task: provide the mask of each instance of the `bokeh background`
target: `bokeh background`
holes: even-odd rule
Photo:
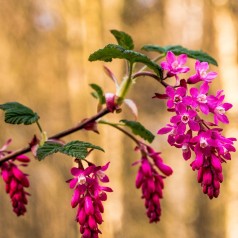
[[[96,112],[96,101],[90,95],[91,90],[88,84],[94,82],[102,86],[109,92],[115,92],[114,86],[103,72],[103,62],[88,63],[89,54],[109,43],[115,42],[109,31],[111,29],[123,30],[133,36],[137,51],[143,44],[156,44],[160,45],[179,44],[192,49],[201,49],[217,59],[220,67],[210,67],[220,75],[213,83],[212,92],[224,88],[226,96],[226,100],[233,103],[234,107],[229,113],[231,123],[223,129],[226,136],[238,136],[237,110],[238,106],[238,51],[237,47],[238,25],[238,0],[81,0],[0,0],[0,94],[1,102],[18,101],[30,107],[40,114],[42,127],[51,135],[75,125],[84,118],[91,116]],[[139,159],[139,154],[133,151],[134,145],[119,132],[101,125],[99,129],[101,136],[88,132],[80,131],[66,138],[66,142],[74,139],[87,140],[105,148],[106,153],[94,152],[89,158],[101,165],[111,160],[109,172],[111,179],[110,185],[115,190],[109,197],[106,205],[102,230],[104,238],[201,238],[238,238],[238,156],[234,153],[232,161],[224,166],[225,181],[222,185],[220,198],[209,200],[201,191],[200,185],[196,183],[196,176],[187,162],[182,159],[181,152],[169,146],[166,142],[166,136],[157,137],[153,144],[155,149],[162,151],[165,161],[174,168],[174,174],[166,180],[166,186],[162,203],[162,220],[156,224],[148,223],[140,193],[133,187],[137,168],[131,166],[132,162]],[[76,210],[71,208],[70,203],[72,193],[65,181],[71,176],[69,171],[73,164],[72,159],[55,154],[41,163],[33,159],[26,172],[30,174],[31,186],[29,190],[31,194],[27,214],[23,217],[18,218],[13,214],[9,199],[4,190],[4,184],[0,180],[0,238],[73,238],[80,237],[77,224],[74,220]],[[134,87],[129,96],[137,102],[139,110],[139,121],[156,134],[157,130],[166,124],[170,116],[165,111],[164,103],[150,98],[162,88],[151,79],[142,78]],[[36,126],[17,126],[5,125],[1,113],[0,140],[2,144],[9,138],[13,138],[12,150],[25,146],[31,139],[34,133],[38,134]],[[117,60],[106,65],[121,79],[125,68],[122,62]],[[123,114],[107,116],[108,120],[116,121],[122,118],[133,118],[127,109],[123,107]]]

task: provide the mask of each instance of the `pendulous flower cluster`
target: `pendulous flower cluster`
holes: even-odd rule
[[[109,180],[108,176],[103,172],[107,170],[109,163],[103,166],[97,166],[90,163],[88,167],[84,169],[80,161],[79,163],[79,168],[73,167],[71,170],[71,174],[75,177],[69,180],[68,180],[70,188],[75,190],[74,191],[71,201],[71,206],[74,208],[78,206],[77,214],[76,219],[80,226],[80,233],[82,234],[82,238],[97,238],[101,232],[97,226],[103,223],[102,214],[104,211],[104,207],[102,202],[107,200],[107,196],[106,192],[112,192],[112,189],[110,187],[100,186],[99,182],[107,183]]]
[[[209,66],[207,62],[201,62],[196,59],[195,67],[196,73],[189,77],[187,80],[178,78],[180,74],[188,72],[189,68],[184,65],[187,59],[186,53],[177,57],[171,52],[167,52],[166,61],[161,63],[161,67],[168,72],[164,78],[176,76],[176,86],[167,86],[165,90],[165,94],[156,93],[154,98],[167,99],[167,110],[176,114],[172,116],[169,124],[159,130],[157,134],[164,134],[169,133],[168,138],[168,143],[172,146],[182,149],[184,159],[187,160],[192,157],[192,150],[195,154],[195,158],[191,164],[192,169],[198,171],[197,180],[201,184],[203,191],[209,198],[218,197],[220,190],[220,184],[223,180],[222,167],[222,163],[231,159],[230,153],[235,151],[233,144],[236,138],[227,138],[222,135],[222,130],[218,125],[219,121],[226,124],[230,123],[226,113],[233,105],[224,101],[225,97],[223,90],[219,90],[215,95],[209,95],[209,85],[218,74],[214,72],[208,72]],[[206,115],[213,114],[214,122],[209,122],[201,117]],[[194,87],[188,88],[189,85],[193,85],[198,83],[201,84]]]
[[[19,166],[15,163],[16,161],[21,162],[20,166],[27,166],[30,161],[30,160],[27,156],[23,155],[20,155],[8,161],[2,163],[0,167],[0,173],[6,185],[5,189],[6,191],[10,196],[13,209],[13,210],[17,215],[18,216],[23,215],[26,211],[26,206],[28,202],[27,198],[30,194],[29,193],[25,191],[25,188],[29,187],[29,181],[27,177],[27,174],[23,173],[19,168]],[[6,150],[7,147],[11,141],[12,140],[8,140],[5,144],[0,150],[0,158],[12,152]]]
[[[169,166],[164,163],[159,153],[154,151],[150,146],[141,144],[141,145],[135,149],[141,152],[142,156],[141,160],[134,163],[133,165],[140,164],[137,175],[136,180],[136,188],[141,188],[142,192],[142,197],[145,201],[144,203],[146,210],[147,217],[149,218],[150,223],[154,222],[158,222],[160,220],[161,212],[161,208],[160,201],[163,197],[162,191],[164,187],[164,183],[163,181],[167,176],[171,175],[173,171]],[[164,175],[160,174],[161,171]]]

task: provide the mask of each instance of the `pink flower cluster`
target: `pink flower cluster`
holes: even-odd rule
[[[164,164],[162,158],[160,157],[160,153],[155,152],[152,148],[146,145],[142,145],[136,149],[140,150],[142,154],[142,159],[133,164],[140,164],[136,179],[136,187],[141,188],[142,192],[142,197],[145,201],[145,206],[147,211],[146,213],[150,221],[150,223],[154,222],[158,222],[160,220],[161,212],[160,200],[163,196],[162,191],[164,187],[163,179],[172,174],[172,169],[168,166]],[[165,175],[162,175],[158,172],[161,172]]]
[[[176,76],[176,80],[180,83],[173,86],[167,86],[164,94],[155,93],[155,98],[163,99],[167,99],[167,110],[176,114],[171,117],[169,124],[159,130],[157,134],[164,134],[169,133],[167,142],[171,145],[182,149],[184,159],[188,161],[192,156],[191,150],[195,153],[195,158],[191,164],[192,169],[198,171],[197,181],[201,184],[204,193],[208,195],[210,199],[219,195],[220,188],[220,184],[223,180],[222,169],[222,163],[231,159],[230,153],[235,151],[233,144],[236,138],[227,138],[222,135],[222,129],[218,127],[219,121],[226,124],[230,123],[225,113],[232,107],[232,104],[224,102],[225,97],[222,90],[218,91],[215,95],[209,95],[209,84],[218,75],[214,72],[207,72],[209,68],[208,63],[196,61],[195,66],[196,73],[185,80],[179,80],[179,74],[183,73],[188,71],[186,66],[181,66],[186,63],[187,56],[185,55],[176,57],[172,52],[168,52],[166,58],[167,62],[162,62],[161,65],[164,70],[168,70],[167,76]],[[209,122],[200,117],[208,114],[212,114],[215,122]],[[197,83],[201,82],[200,86],[188,89],[188,85]]]
[[[17,215],[18,216],[23,215],[26,211],[26,206],[28,202],[27,200],[27,196],[31,194],[25,191],[25,188],[29,187],[29,181],[27,177],[27,174],[23,173],[15,163],[15,161],[21,162],[20,166],[27,166],[27,164],[30,160],[27,156],[23,155],[20,155],[6,162],[3,162],[0,167],[0,173],[6,185],[5,191],[10,195],[10,196],[12,204],[13,210]],[[10,151],[6,151],[7,146],[10,142],[10,139],[0,150],[0,157],[2,157],[7,154],[11,152]]]
[[[101,166],[95,166],[94,164],[90,164],[85,170],[81,165],[80,168],[73,167],[71,170],[71,174],[75,177],[69,180],[68,180],[70,188],[75,190],[71,200],[71,206],[74,208],[78,206],[78,212],[77,210],[76,220],[80,225],[80,233],[82,234],[82,238],[98,238],[101,232],[98,227],[103,221],[101,213],[105,211],[102,202],[107,200],[107,196],[106,192],[112,192],[112,189],[108,187],[100,186],[99,181],[104,183],[109,182],[109,177],[103,172],[108,169],[109,163],[105,164],[107,165]]]

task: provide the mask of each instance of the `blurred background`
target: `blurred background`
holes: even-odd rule
[[[83,119],[95,114],[97,105],[96,100],[91,97],[89,83],[95,82],[105,88],[106,92],[115,92],[115,87],[103,72],[103,62],[88,62],[88,55],[107,44],[116,42],[108,30],[113,29],[123,30],[133,36],[137,51],[145,44],[156,44],[160,45],[179,44],[191,49],[201,49],[217,59],[219,67],[211,67],[211,70],[218,72],[220,76],[214,81],[212,89],[213,93],[222,88],[225,92],[227,100],[235,105],[229,113],[231,123],[223,129],[225,136],[238,136],[237,121],[238,100],[237,96],[238,84],[238,51],[237,47],[238,25],[238,0],[232,0],[70,0],[0,0],[0,88],[1,102],[18,101],[30,107],[40,115],[42,127],[51,135],[75,125]],[[134,145],[119,132],[101,125],[99,129],[101,136],[88,132],[80,131],[66,138],[66,142],[74,139],[85,140],[103,147],[106,153],[96,152],[89,156],[95,163],[102,164],[111,161],[108,173],[111,179],[110,185],[115,193],[108,195],[108,201],[105,205],[104,222],[102,228],[103,238],[177,238],[238,238],[238,165],[237,154],[233,155],[232,161],[224,165],[225,180],[222,184],[220,198],[209,200],[202,192],[200,186],[196,181],[196,175],[189,166],[190,162],[184,162],[180,151],[170,147],[166,142],[166,136],[158,136],[153,143],[155,149],[161,151],[164,159],[174,170],[174,175],[166,179],[161,220],[158,224],[149,224],[145,212],[143,202],[140,198],[140,192],[133,187],[137,168],[130,165],[140,157],[134,150]],[[70,169],[73,164],[72,159],[57,154],[48,158],[43,162],[39,162],[34,159],[25,171],[30,174],[31,187],[27,190],[32,194],[29,200],[28,213],[18,219],[13,213],[8,195],[4,191],[4,184],[0,180],[0,237],[5,238],[73,238],[80,237],[77,224],[74,220],[76,211],[69,206],[72,193],[65,181],[70,178]],[[130,93],[130,97],[136,101],[139,109],[139,121],[156,134],[157,130],[166,124],[170,117],[163,102],[151,99],[154,93],[163,89],[151,79],[141,78]],[[31,139],[34,133],[38,133],[35,125],[18,127],[3,124],[3,116],[1,112],[0,139],[1,145],[9,138],[13,138],[12,150],[26,146]],[[106,64],[115,74],[118,79],[122,78],[125,67],[121,61],[116,60]],[[123,107],[123,114],[106,116],[106,119],[116,121],[123,118],[132,119],[133,117],[127,109]]]

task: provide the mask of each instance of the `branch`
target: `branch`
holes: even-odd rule
[[[93,122],[107,114],[111,112],[106,108],[102,110],[95,115],[78,124],[77,126],[73,127],[61,132],[50,137],[48,138],[51,139],[59,139],[66,136],[71,134],[77,131],[82,129],[89,123]],[[29,146],[26,147],[18,150],[17,150],[10,154],[4,157],[0,160],[0,165],[5,162],[13,158],[22,154],[24,154],[31,151],[31,147]]]
[[[142,72],[139,72],[133,75],[133,79],[141,76],[148,76],[153,78],[160,83],[165,87],[169,86],[168,84],[163,81],[164,80],[160,78],[156,75],[150,72],[146,71]]]

